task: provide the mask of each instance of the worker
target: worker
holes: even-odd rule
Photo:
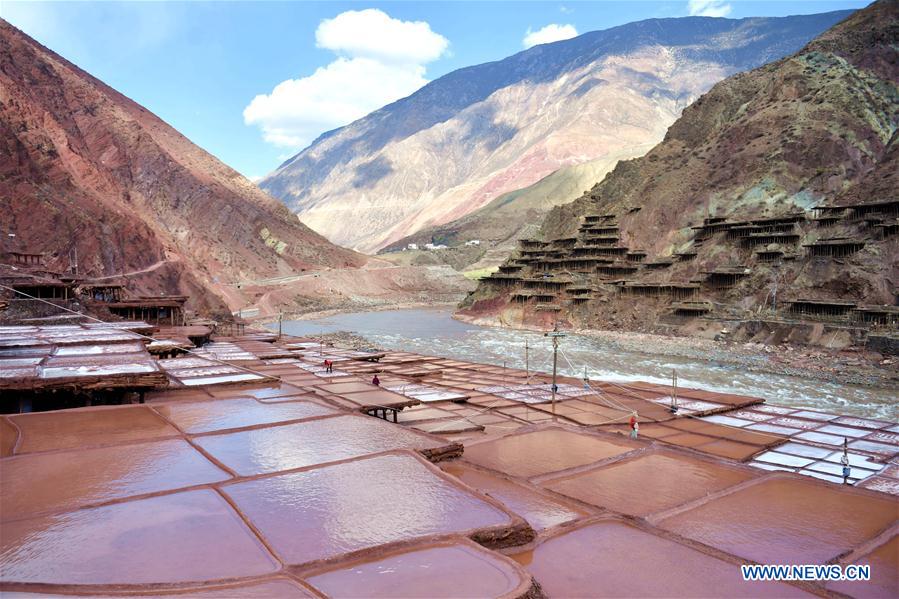
[[[633,440],[638,438],[638,432],[639,428],[637,412],[633,412],[630,418],[629,424],[630,430],[630,436]]]
[[[333,363],[330,359],[326,359],[324,362],[325,367],[327,373],[332,373],[333,371]]]
[[[380,386],[380,380],[377,375],[378,374],[375,374],[371,382],[372,382],[372,384],[376,386]]]

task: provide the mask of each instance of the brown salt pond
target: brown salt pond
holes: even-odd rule
[[[195,490],[71,512],[4,523],[0,537],[2,571],[0,575],[4,583],[41,583],[67,585],[182,583],[262,575],[278,570],[279,566],[256,537],[221,496],[211,490]]]
[[[548,428],[541,430],[519,434],[514,434],[498,439],[476,444],[466,447],[464,455],[466,460],[475,464],[515,476],[530,477],[584,465],[628,452],[638,447],[589,434],[582,434],[559,428]]]
[[[144,599],[164,599],[187,598],[218,599],[234,599],[238,596],[242,599],[311,599],[317,596],[292,580],[276,578],[256,583],[232,585],[213,588],[202,588],[182,589],[168,593],[163,592],[152,594],[117,594],[113,591],[92,595],[106,599],[133,599],[137,597]],[[3,592],[4,599],[71,599],[74,595],[21,592],[7,592]]]
[[[297,565],[337,557],[343,554],[393,542],[435,535],[456,533],[467,535],[481,529],[512,526],[513,517],[499,507],[476,495],[412,453],[399,453],[360,459],[304,471],[225,485],[222,490],[234,500],[240,511],[250,519],[284,562]]]
[[[345,564],[321,573],[304,577],[305,581],[324,594],[332,597],[370,599],[395,597],[414,599],[424,597],[432,599],[523,597],[532,586],[532,579],[516,562],[463,539],[437,543]]]
[[[766,582],[744,582],[738,565],[729,563],[675,542],[616,521],[603,521],[573,530],[545,540],[533,550],[513,556],[531,573],[549,597],[594,597],[598,596],[621,597],[783,597],[812,596],[799,589],[785,584]]]
[[[13,415],[9,418],[19,429],[22,437],[16,450],[17,454],[49,450],[105,445],[177,435],[178,431],[147,406],[124,406],[85,408]]]
[[[307,401],[297,401],[273,403],[263,403],[251,398],[238,398],[189,403],[160,404],[154,408],[187,434],[195,434],[303,419],[312,417],[339,414],[338,410]]]
[[[225,398],[232,397],[237,393],[242,396],[251,397],[261,400],[276,400],[292,396],[304,395],[305,390],[297,386],[284,383],[279,383],[270,386],[260,387],[241,388],[237,389],[224,387],[220,390],[213,389],[209,390],[212,396]]]
[[[16,428],[4,417],[0,416],[0,457],[4,457],[12,455],[17,440],[18,434]]]
[[[871,578],[867,581],[841,581],[829,583],[826,588],[858,598],[876,598],[895,599],[899,594],[899,536],[894,536],[890,540],[876,548],[868,554],[853,563],[858,564],[869,564],[871,569]]]
[[[740,483],[755,476],[751,471],[732,468],[698,459],[680,455],[659,452],[628,459],[572,476],[543,482],[543,486],[567,496],[601,507],[622,513],[642,516],[670,508]]]
[[[484,430],[484,426],[479,424],[474,423],[463,417],[456,417],[452,416],[446,419],[412,424],[412,428],[425,432],[442,435],[455,434],[467,432],[476,432]]]
[[[899,515],[899,504],[894,497],[860,492],[802,478],[775,475],[770,478],[661,521],[658,526],[738,556],[767,564],[822,564],[872,538],[894,523]]]
[[[325,384],[317,384],[316,386],[321,389],[331,393],[335,393],[339,394],[363,392],[377,390],[377,387],[367,382],[356,380],[344,382]]]
[[[422,408],[413,408],[405,409],[398,414],[398,421],[402,423],[413,422],[445,418],[449,418],[454,416],[453,412],[434,407],[426,407]]]
[[[365,391],[340,394],[343,399],[361,407],[403,407],[418,404],[418,400],[411,399],[397,393],[381,389],[374,389]]]
[[[359,415],[344,415],[259,429],[197,438],[196,443],[227,466],[242,475],[256,475],[327,463],[393,449],[428,450],[448,446],[449,443],[371,417]]]
[[[455,476],[470,486],[498,500],[510,510],[523,518],[538,532],[545,529],[589,515],[587,512],[543,495],[538,492],[494,475],[483,472],[456,462],[449,462],[441,466],[444,471]]]
[[[227,480],[230,476],[207,459],[187,442],[180,439],[165,440],[110,447],[24,455],[3,459],[0,463],[0,519],[4,521],[48,511],[66,510],[126,497]]]

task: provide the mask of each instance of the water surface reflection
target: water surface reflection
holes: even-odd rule
[[[893,390],[856,386],[753,371],[743,366],[624,350],[605,341],[579,335],[570,335],[562,342],[563,354],[559,361],[560,371],[568,376],[583,376],[585,367],[589,378],[620,382],[640,380],[669,385],[671,369],[677,369],[680,385],[761,397],[782,405],[814,408],[827,411],[893,420],[897,419],[896,396]],[[519,368],[525,368],[525,344],[527,340],[530,368],[551,371],[551,344],[540,333],[479,326],[453,320],[448,309],[415,309],[342,314],[316,319],[283,322],[283,332],[303,336],[352,330],[386,349],[402,350]]]

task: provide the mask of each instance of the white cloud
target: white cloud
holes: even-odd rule
[[[334,51],[338,56],[334,61],[305,77],[283,81],[268,94],[257,95],[243,112],[245,124],[259,126],[266,141],[275,145],[296,150],[307,145],[323,132],[345,125],[391,102],[409,95],[427,83],[424,65],[439,58],[446,53],[449,43],[447,39],[431,30],[427,22],[400,21],[379,10],[369,9],[360,11],[348,11],[322,21],[316,31],[316,46]]]
[[[549,24],[536,31],[532,31],[529,27],[522,41],[524,47],[529,48],[533,46],[573,38],[579,34],[573,25],[567,24],[562,25],[558,24]]]
[[[339,58],[325,67],[318,68],[312,75],[303,78],[287,80],[277,85],[269,95],[257,95],[244,111],[244,122],[261,126],[265,140],[277,146],[298,148],[311,142],[318,134],[349,123],[390,102],[410,94],[428,82],[424,77],[425,67],[420,65],[402,66],[386,64],[370,58]]]
[[[732,12],[732,5],[722,0],[688,0],[688,11],[691,16],[725,17]]]
[[[422,64],[434,61],[445,52],[449,44],[447,39],[432,31],[428,23],[421,21],[403,21],[395,19],[378,9],[368,9],[360,11],[347,11],[332,19],[324,19],[316,30],[316,46],[354,57],[370,58],[384,62],[407,64]]]

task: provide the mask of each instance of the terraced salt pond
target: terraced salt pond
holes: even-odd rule
[[[737,365],[623,350],[605,341],[580,335],[570,335],[562,341],[563,354],[559,359],[560,373],[570,376],[583,376],[585,367],[589,378],[616,382],[645,381],[669,385],[671,370],[676,369],[681,387],[700,387],[707,390],[760,397],[777,404],[895,421],[899,415],[895,390],[850,385],[754,371]],[[550,342],[539,333],[474,325],[453,320],[448,309],[416,309],[342,314],[324,318],[283,322],[284,334],[308,336],[341,331],[352,331],[387,349],[401,350],[518,368],[525,368],[525,341],[529,346],[529,365],[532,370],[550,371],[552,355]]]

